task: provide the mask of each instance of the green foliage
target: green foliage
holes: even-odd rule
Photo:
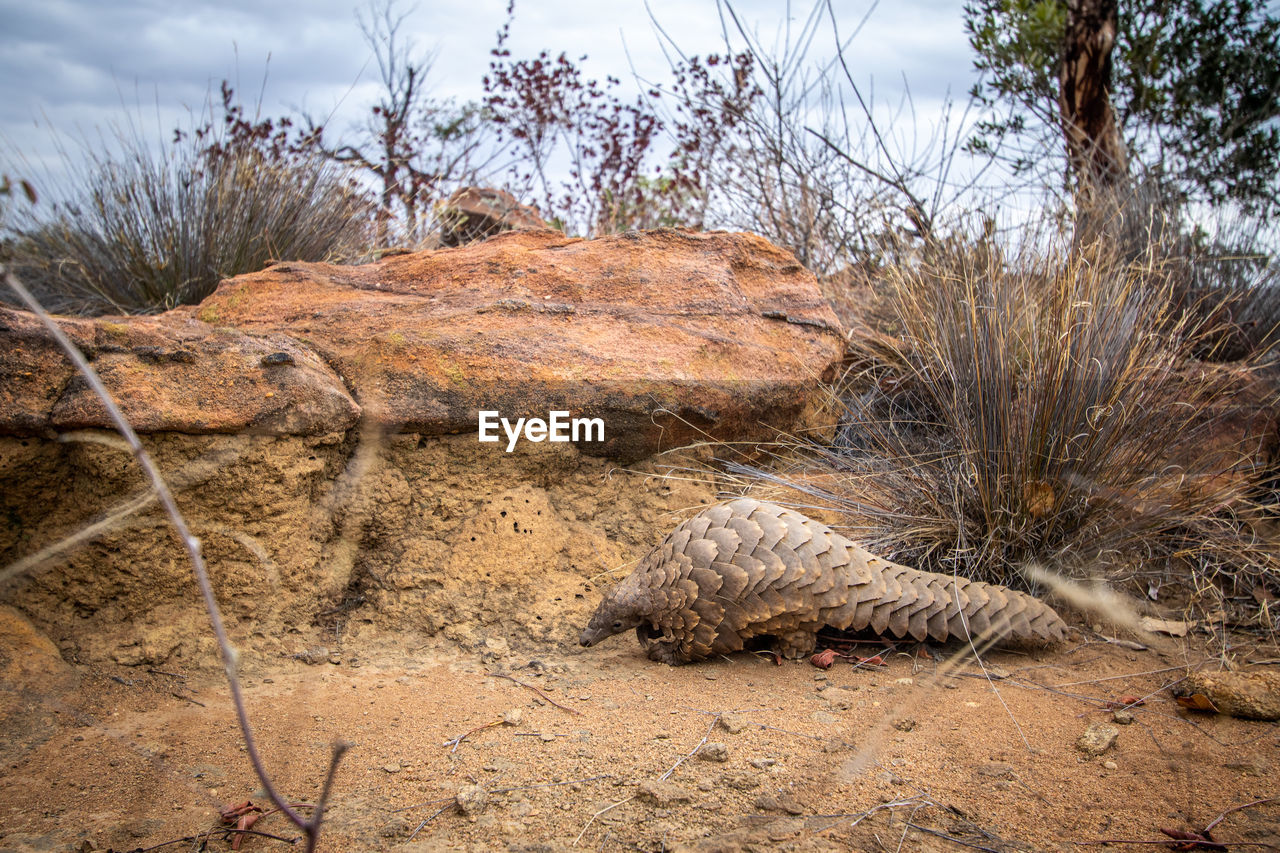
[[[362,252],[367,239],[370,205],[341,168],[316,155],[273,148],[280,138],[268,133],[238,133],[234,129],[240,113],[231,112],[223,126],[206,125],[191,134],[179,133],[171,144],[157,146],[132,126],[116,132],[115,146],[84,146],[80,160],[63,153],[72,181],[64,200],[45,208],[35,208],[12,224],[11,266],[48,308],[67,313],[147,313],[201,301],[225,277],[259,270],[275,259],[320,260]]]
[[[1135,0],[1121,6],[1113,63],[1113,106],[1130,152],[1153,172],[1191,196],[1214,203],[1235,202],[1248,212],[1264,214],[1280,202],[1280,24],[1263,0]],[[1018,173],[1061,161],[1044,153],[1062,148],[1057,105],[1059,62],[1067,16],[1067,0],[973,0],[965,6],[966,28],[983,78],[972,93],[989,111],[970,144],[971,150],[1006,156]]]

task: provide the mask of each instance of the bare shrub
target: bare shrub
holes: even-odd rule
[[[385,248],[398,244],[414,247],[435,245],[441,226],[437,205],[456,189],[489,180],[504,152],[496,141],[489,115],[478,103],[431,97],[429,85],[435,54],[419,51],[402,30],[410,11],[399,11],[397,0],[370,0],[364,12],[356,11],[361,32],[376,61],[381,89],[378,100],[371,106],[363,129],[350,139],[334,141],[326,139],[326,123],[307,117],[307,131],[296,140],[305,150],[317,151],[373,180],[377,187],[376,248]]]
[[[717,163],[733,154],[729,144],[751,103],[761,94],[751,80],[751,56],[747,53],[683,57],[672,64],[672,80],[665,89],[671,107],[663,107],[664,86],[652,83],[632,98],[625,97],[620,79],[608,76],[603,83],[586,75],[580,64],[563,53],[553,59],[545,50],[532,59],[513,59],[507,46],[514,7],[511,2],[484,80],[486,112],[513,159],[508,174],[514,195],[535,200],[544,215],[567,232],[595,236],[642,228],[704,226]]]
[[[239,116],[224,86],[222,123],[209,119],[192,133],[178,133],[170,145],[149,140],[134,122],[115,128],[114,137],[92,145],[86,138],[75,155],[63,150],[69,180],[61,199],[46,207],[24,211],[11,222],[10,265],[50,309],[70,313],[148,313],[202,300],[223,278],[260,269],[274,259],[325,260],[361,253],[367,240],[370,204],[343,168],[313,153],[280,151],[275,130],[252,124],[238,137],[230,132]]]

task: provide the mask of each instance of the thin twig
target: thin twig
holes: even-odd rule
[[[1188,839],[1142,840],[1128,839],[1099,839],[1088,841],[1073,841],[1074,844],[1083,846],[1090,845],[1117,844],[1142,845],[1160,845],[1177,849],[1175,845],[1184,844],[1195,844],[1225,849],[1244,846],[1277,849],[1276,845],[1263,842],[1232,841],[1228,842],[1207,842]]]
[[[1070,682],[1054,685],[1059,688],[1070,686],[1074,686],[1098,683],[1105,681],[1118,680],[1129,678],[1134,678],[1143,676],[1188,669],[1187,665],[1177,665],[1158,669],[1128,674],[1123,674],[1093,679]]]
[[[550,698],[541,690],[535,686],[519,680],[507,673],[487,673],[493,677],[502,678],[533,691],[540,697],[552,705],[572,714],[578,715],[582,715],[582,712],[558,703]]]
[[[580,832],[571,846],[577,846],[577,845],[587,830],[599,816],[634,799],[637,795],[633,794],[631,796],[605,807],[593,814],[587,823]]]
[[[409,836],[408,841],[412,841],[421,830],[430,822],[453,805],[456,805],[456,798],[450,798],[448,802],[431,815],[422,821]]]
[[[200,540],[192,534],[165,481],[130,424],[101,380],[80,351],[38,301],[5,266],[0,265],[0,272],[6,284],[39,319],[104,405],[110,419],[127,444],[150,482],[158,501],[165,511],[188,554],[216,637],[237,716],[251,764],[270,800],[296,826],[303,830],[307,837],[306,851],[314,851],[320,826],[305,820],[291,808],[272,783],[257,748],[237,673],[238,653],[230,643],[204,562]]]
[[[193,835],[173,839],[144,848],[137,848],[136,853],[148,853],[163,847],[181,843],[206,841],[216,834],[230,835],[234,833],[253,835],[294,845],[299,840],[297,837],[289,838],[249,828],[239,829],[232,827],[218,827],[211,830]]]
[[[462,734],[444,742],[441,746],[452,746],[451,752],[455,752],[460,744],[470,736],[483,730],[499,726],[503,724],[503,720],[496,720],[476,727]]]
[[[706,733],[692,751],[682,757],[669,769],[659,778],[659,781],[666,781],[682,763],[697,753],[706,743],[711,733],[719,722],[722,715],[721,713],[716,713]]]
[[[1080,845],[1125,844],[1150,845],[1155,844],[1172,846],[1181,841],[1225,850],[1232,847],[1247,846],[1277,849],[1277,845],[1260,842],[1232,841],[1220,841],[1210,840],[1209,836],[1213,829],[1229,815],[1237,811],[1280,800],[1280,797],[1271,797],[1256,800],[1229,808],[1222,812],[1202,830],[1194,832],[1203,838],[1199,839],[1148,840],[1106,839],[1074,842]]]
[[[1210,832],[1226,817],[1231,813],[1263,804],[1275,801],[1280,799],[1280,797],[1271,797],[1256,800],[1248,803],[1232,807],[1224,811],[1210,823],[1205,828],[1204,833],[1206,834]]]
[[[906,824],[908,828],[913,828],[933,835],[960,845],[989,853],[1002,853],[1004,852],[995,848],[988,847],[956,837],[928,827],[912,823],[909,820]]]
[[[175,691],[171,691],[170,696],[184,700],[203,708],[207,707],[205,704],[191,697],[179,693]]]
[[[892,810],[897,807],[915,804],[921,798],[913,797],[905,800],[897,800],[879,804],[864,812],[853,814],[831,815],[814,815],[815,818],[836,818],[835,822],[817,830],[815,834],[825,832],[834,828],[844,826],[849,817],[854,819],[846,827],[852,829],[864,820],[884,809]]]

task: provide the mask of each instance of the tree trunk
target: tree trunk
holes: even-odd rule
[[[1068,0],[1068,17],[1059,76],[1060,83],[1059,106],[1070,166],[1084,193],[1096,188],[1110,188],[1124,181],[1127,175],[1127,157],[1110,100],[1112,66],[1111,55],[1118,29],[1118,0]]]

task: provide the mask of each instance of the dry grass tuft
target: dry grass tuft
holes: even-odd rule
[[[852,368],[835,392],[844,412],[835,442],[781,447],[774,467],[731,466],[759,488],[761,478],[788,492],[787,502],[826,506],[850,518],[867,546],[903,563],[1010,585],[1027,586],[1020,567],[1035,561],[1070,575],[1132,580],[1137,592],[1167,602],[1171,584],[1210,609],[1280,592],[1280,553],[1269,517],[1273,500],[1276,385],[1259,359],[1225,365],[1196,359],[1213,348],[1206,337],[1222,333],[1212,310],[1186,311],[1186,260],[1172,259],[1156,239],[1136,251],[1105,235],[1084,247],[1065,239],[1028,241],[1015,253],[985,237],[928,244],[912,262],[885,268],[868,326],[851,337]]]
[[[147,313],[198,302],[213,291],[222,278],[261,269],[273,260],[325,260],[361,253],[368,241],[370,205],[342,168],[315,155],[274,158],[251,146],[233,146],[211,151],[208,137],[187,136],[160,148],[133,126],[117,130],[113,144],[84,145],[81,158],[64,153],[69,189],[60,203],[34,208],[10,224],[11,238],[6,244],[7,263],[50,310],[65,313]]]

